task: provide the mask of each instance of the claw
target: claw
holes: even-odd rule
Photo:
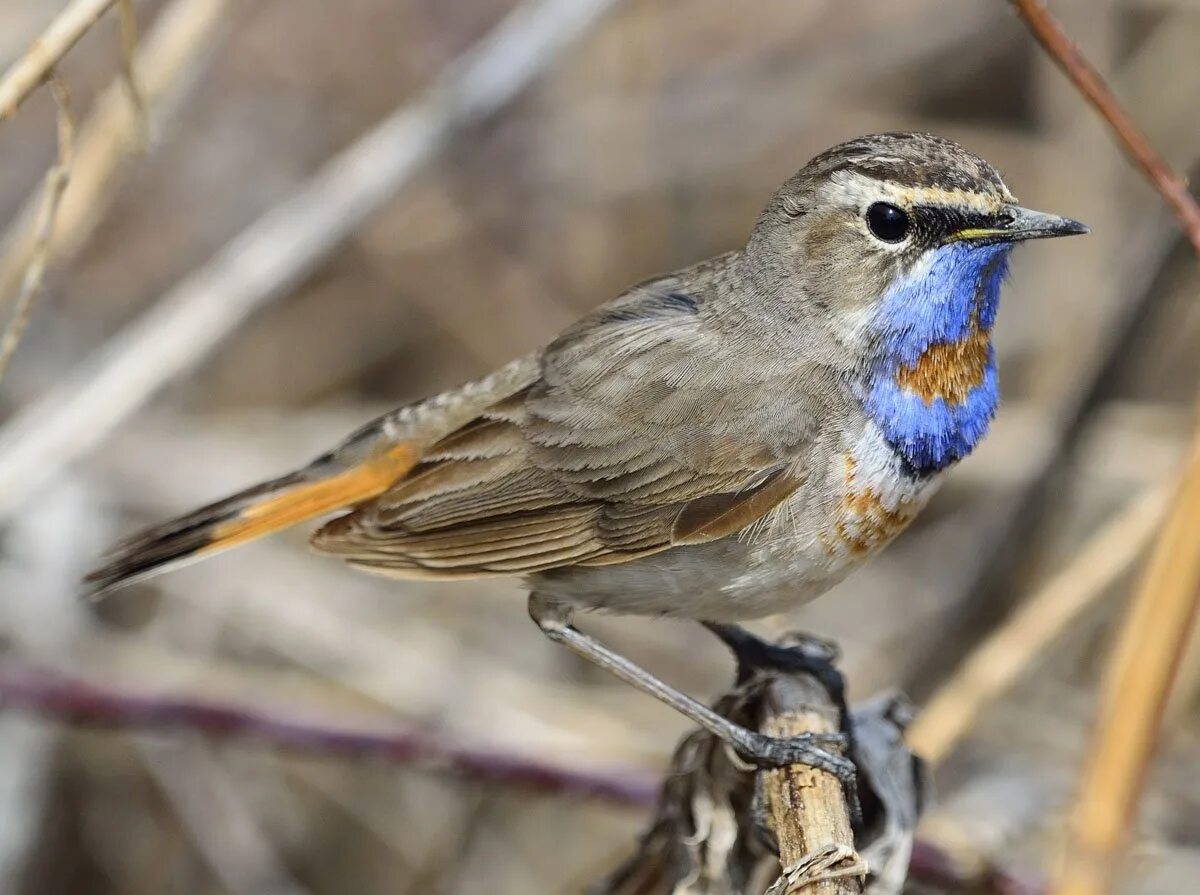
[[[829,750],[846,748],[847,739],[843,734],[804,733],[789,737],[774,737],[750,731],[735,744],[739,754],[761,768],[776,768],[794,764],[801,764],[833,774],[843,781],[856,774],[855,766],[851,761]]]
[[[858,794],[857,768],[853,761],[830,750],[847,748],[850,739],[843,734],[804,733],[788,737],[773,737],[749,731],[734,747],[742,756],[760,768],[776,768],[794,764],[801,764],[830,774],[841,782],[853,825],[856,829],[862,822],[862,809]]]

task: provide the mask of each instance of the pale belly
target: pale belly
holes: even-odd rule
[[[738,535],[707,544],[679,547],[619,565],[566,568],[532,576],[530,586],[547,596],[579,607],[623,614],[659,615],[720,621],[733,621],[761,617],[800,606],[821,595],[899,534],[926,504],[942,475],[913,479],[874,425],[865,421],[856,433],[848,433],[817,475],[761,522]]]

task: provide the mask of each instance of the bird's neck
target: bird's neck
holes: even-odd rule
[[[998,404],[998,384],[991,333],[995,319],[1001,282],[1006,272],[1009,246],[953,243],[938,249],[884,294],[872,323],[872,355],[861,395],[864,408],[892,446],[917,474],[927,475],[941,470],[968,454],[986,432]]]

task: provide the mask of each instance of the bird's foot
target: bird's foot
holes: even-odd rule
[[[847,737],[841,734],[804,733],[786,737],[774,737],[743,728],[732,745],[741,757],[760,768],[773,769],[795,764],[801,764],[833,775],[844,785],[854,785],[858,772],[853,762],[832,750],[847,748]]]
[[[841,782],[854,827],[861,827],[862,811],[858,793],[858,774],[854,762],[843,756],[854,753],[853,725],[845,695],[845,679],[834,663],[840,655],[836,644],[805,634],[790,635],[782,644],[771,643],[736,625],[703,622],[705,626],[728,646],[737,659],[739,683],[745,683],[756,669],[775,669],[785,672],[810,674],[827,692],[837,708],[842,734],[803,734],[792,737],[773,737],[750,730],[745,731],[745,742],[735,743],[736,750],[758,767],[772,768],[790,764],[801,764],[831,773]],[[842,754],[832,753],[831,748],[837,748]]]
[[[785,737],[774,737],[744,728],[743,733],[737,736],[733,746],[740,756],[760,769],[773,769],[798,764],[831,774],[841,783],[852,827],[857,830],[863,826],[863,814],[858,785],[858,769],[853,761],[832,750],[848,751],[851,739],[845,734],[803,733]]]

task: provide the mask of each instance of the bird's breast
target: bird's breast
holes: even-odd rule
[[[967,401],[971,394],[986,383],[992,356],[989,334],[981,329],[977,321],[973,320],[966,334],[956,341],[936,343],[926,347],[913,363],[900,365],[892,375],[896,386],[903,392],[916,396],[927,406],[939,400],[948,405],[960,405]]]
[[[875,553],[902,532],[925,506],[940,480],[940,476],[915,476],[875,424],[868,421],[856,436],[848,436],[828,469],[825,485],[828,494],[824,502],[826,518],[818,539],[822,552],[833,562],[859,562]]]

